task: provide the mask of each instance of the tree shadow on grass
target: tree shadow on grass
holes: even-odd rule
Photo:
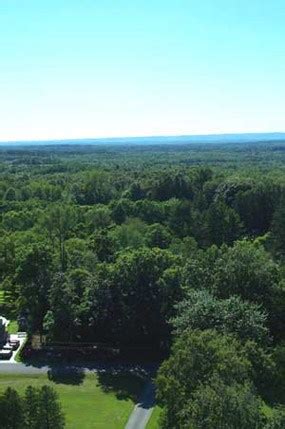
[[[98,384],[102,390],[106,393],[115,393],[117,400],[131,400],[136,403],[141,395],[142,390],[144,386],[147,381],[147,377],[146,373],[142,371],[138,371],[132,372],[124,370],[113,369],[106,371],[98,371],[97,375],[98,377]]]
[[[62,368],[51,368],[47,371],[48,379],[53,382],[57,384],[79,385],[83,383],[85,377],[85,373],[84,369],[75,367],[73,368],[64,369]]]

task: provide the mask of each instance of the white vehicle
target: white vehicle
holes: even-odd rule
[[[10,351],[8,350],[12,351],[13,349],[13,347],[8,343],[6,343],[2,348],[2,350],[7,350]]]

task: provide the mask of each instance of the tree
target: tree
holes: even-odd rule
[[[194,289],[198,290],[205,289],[212,289],[214,281],[216,261],[221,257],[222,251],[217,246],[213,245],[204,251],[197,249],[196,253],[192,252],[190,258],[187,259],[183,268],[183,283],[186,289]]]
[[[176,332],[178,335],[187,329],[215,329],[220,332],[235,334],[241,341],[252,340],[260,344],[266,345],[269,340],[269,333],[266,325],[267,321],[266,315],[260,305],[255,304],[241,300],[238,296],[232,296],[227,299],[221,300],[215,297],[206,290],[190,290],[186,298],[176,306],[176,311],[177,315],[172,322]]]
[[[279,280],[279,275],[278,266],[276,265],[262,246],[258,246],[252,242],[243,240],[238,242],[231,248],[225,248],[221,257],[216,260],[214,271],[215,269],[213,290],[219,296],[227,299],[230,295],[239,294],[243,299],[260,303],[264,303],[265,307],[270,303],[272,294]]]
[[[265,179],[259,182],[252,182],[251,188],[237,193],[232,205],[239,215],[249,234],[252,235],[256,235],[263,234],[268,231],[271,225],[274,211],[276,205],[279,200],[279,193],[280,195],[279,187],[270,180]]]
[[[63,272],[66,268],[66,259],[65,242],[69,235],[76,222],[76,217],[77,215],[75,207],[68,205],[58,205],[58,204],[50,207],[46,212],[41,222],[43,226],[48,232],[49,237],[52,245],[54,248],[56,240],[58,242],[59,254],[61,269]]]
[[[169,247],[169,249],[173,254],[178,255],[179,255],[186,261],[192,258],[193,255],[196,256],[198,251],[198,247],[197,243],[193,237],[185,237],[185,238],[181,240],[181,239],[174,238],[171,243]]]
[[[120,199],[120,200],[113,203],[111,203],[111,209],[112,209],[111,213],[111,217],[113,221],[117,224],[121,224],[126,221],[127,217],[128,217],[133,214],[132,213],[132,205],[131,201],[125,198],[124,199]]]
[[[218,377],[222,382],[228,385],[235,383],[242,384],[250,380],[251,369],[252,367],[250,361],[248,360],[240,343],[233,336],[219,334],[215,331],[208,330],[204,331],[188,331],[183,332],[181,336],[177,338],[172,348],[172,352],[170,356],[160,367],[156,381],[157,387],[157,396],[165,411],[165,420],[167,424],[166,428],[181,428],[185,422],[183,418],[183,412],[186,402],[190,400],[201,385],[205,384],[214,376]]]
[[[189,235],[193,235],[193,213],[192,206],[190,202],[185,200],[180,200],[176,198],[173,198],[165,203],[165,210],[167,218],[167,223],[169,227],[174,234],[181,238],[185,237]]]
[[[283,429],[285,426],[285,410],[284,406],[281,406],[274,408],[271,411],[271,415],[267,416],[267,421],[264,427],[264,429]]]
[[[99,282],[100,286],[93,291],[108,304],[109,308],[102,307],[98,309],[97,317],[101,326],[105,326],[105,330],[111,332],[115,341],[122,344],[143,345],[158,347],[165,339],[165,335],[167,322],[164,310],[171,306],[174,296],[179,297],[179,292],[175,287],[180,287],[180,283],[176,282],[171,274],[166,276],[165,272],[177,262],[177,258],[168,251],[156,248],[141,248],[120,254],[115,263],[98,269]],[[172,290],[168,285],[168,281],[174,286]],[[112,310],[112,317],[108,316]],[[106,318],[105,325],[102,321]],[[98,300],[94,297],[94,303]],[[101,294],[103,288],[105,292]]]
[[[142,200],[136,201],[132,210],[132,216],[135,216],[139,218],[145,222],[150,224],[157,223],[162,223],[165,218],[165,213],[164,206],[161,202],[149,200],[148,199],[144,199]]]
[[[154,182],[152,186],[151,193],[152,198],[157,200],[164,201],[174,197],[177,198],[185,198],[190,199],[193,195],[192,189],[191,187],[191,183],[189,179],[185,174],[179,173],[172,174],[168,173],[161,174],[159,178]]]
[[[17,211],[11,210],[10,212],[4,213],[2,223],[3,221],[3,227],[7,230],[15,231],[20,230],[24,230],[32,227],[34,223],[33,213],[29,212],[26,210]]]
[[[222,202],[212,203],[206,214],[206,224],[207,238],[211,244],[215,244],[220,246],[222,244],[232,244],[241,235],[242,227],[240,219],[237,213],[232,208],[228,207],[225,203]]]
[[[114,255],[116,251],[116,243],[115,239],[109,231],[105,229],[97,231],[90,237],[90,249],[94,251],[97,257],[100,262],[110,262],[114,259]]]
[[[46,313],[43,324],[45,332],[48,333],[51,338],[63,341],[71,341],[75,334],[76,306],[74,302],[74,293],[67,279],[63,273],[58,273],[53,282],[49,295],[49,306],[50,310]]]
[[[96,254],[90,248],[89,243],[87,240],[76,238],[71,238],[66,241],[65,245],[66,253],[66,261],[67,271],[71,269],[78,268],[84,268],[90,271],[94,271],[96,269],[96,265],[98,261]]]
[[[219,378],[215,377],[206,384],[201,384],[194,393],[192,398],[186,405],[182,412],[182,419],[185,423],[182,427],[186,429],[190,427],[194,429],[212,429],[216,428],[231,429],[264,429],[265,417],[262,412],[262,408],[265,404],[259,397],[255,395],[253,387],[247,383],[241,384],[235,383],[228,385]]]
[[[133,182],[128,190],[126,191],[125,196],[129,198],[133,201],[136,201],[144,198],[145,197],[145,193],[141,186],[142,185],[138,182]]]
[[[1,420],[0,424],[3,429],[23,429],[25,424],[24,419],[24,414],[23,401],[15,390],[9,387],[8,387],[0,399],[0,410]]]
[[[111,223],[111,210],[107,207],[103,205],[99,205],[92,208],[86,213],[85,217],[88,227],[88,228],[91,233],[95,230],[108,227]]]
[[[263,247],[257,243],[246,240],[236,242],[232,247],[222,246],[219,250],[216,246],[212,246],[204,251],[199,251],[186,263],[184,271],[184,282],[186,287],[197,289],[207,289],[220,298],[228,298],[232,295],[240,295],[242,299],[263,304],[266,309],[269,306],[280,279],[280,271],[277,265]]]
[[[125,222],[113,229],[110,233],[110,235],[117,244],[119,248],[137,248],[141,247],[144,243],[144,237],[146,229],[146,224],[138,218],[128,218]]]
[[[15,189],[11,187],[9,188],[8,188],[4,196],[4,201],[13,201],[17,199],[17,194]]]
[[[39,390],[38,401],[38,412],[37,429],[61,429],[65,427],[65,421],[64,417],[56,392],[49,386],[44,386]]]
[[[29,386],[28,386],[25,391],[24,402],[25,420],[25,424],[28,429],[38,429],[38,426],[37,426],[39,418],[39,408],[38,391],[35,387]]]
[[[88,173],[86,178],[83,184],[83,191],[85,200],[85,204],[90,204],[105,203],[109,201],[112,195],[113,190],[111,186],[111,178],[110,174],[102,170],[91,171],[93,172]]]
[[[146,243],[149,247],[156,247],[165,248],[169,247],[172,237],[171,233],[169,232],[167,228],[160,224],[156,223],[157,224],[150,225],[147,230],[145,235],[145,239]]]
[[[50,250],[47,246],[38,244],[28,248],[22,256],[18,266],[15,281],[19,285],[20,299],[20,311],[28,315],[29,329],[32,333],[36,330],[42,331],[42,325],[44,316],[48,308],[48,297],[52,279],[52,258]]]
[[[274,213],[273,220],[272,224],[273,248],[276,254],[280,257],[284,257],[285,253],[285,195],[282,196],[282,197],[279,205]]]

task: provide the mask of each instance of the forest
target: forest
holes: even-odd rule
[[[159,365],[156,380],[157,400],[162,409],[159,424],[162,429],[285,429],[285,264],[285,142],[268,142],[258,143],[224,144],[136,145],[99,146],[83,145],[0,146],[0,313],[18,320],[31,339],[36,334],[48,344],[81,344],[94,343],[124,351],[131,356],[137,351],[150,359],[156,359]]]

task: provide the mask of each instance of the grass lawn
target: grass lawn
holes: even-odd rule
[[[146,427],[146,429],[159,429],[159,419],[161,411],[161,409],[159,406],[155,406],[155,407],[152,414],[150,419]]]
[[[47,384],[53,386],[58,393],[66,418],[66,429],[123,429],[133,408],[134,403],[141,391],[144,382],[140,378],[126,374],[98,374],[91,373],[87,374],[78,374],[74,376],[54,376],[49,379],[47,375],[42,374],[38,375],[0,374],[0,393],[9,386],[15,388],[21,395],[29,384],[38,387]]]
[[[11,320],[8,326],[8,333],[11,334],[16,334],[18,331],[18,324],[16,320]]]

